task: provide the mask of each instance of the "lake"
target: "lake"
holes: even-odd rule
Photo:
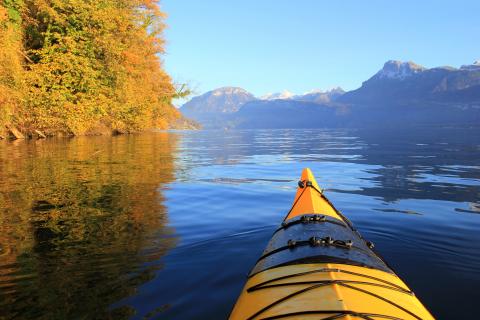
[[[28,141],[0,142],[0,319],[223,319],[227,317],[246,280],[246,276],[291,205],[302,168],[310,167],[329,198],[353,223],[365,238],[375,243],[376,249],[438,319],[470,319],[477,311],[480,282],[480,128],[417,129],[371,131],[359,130],[275,130],[159,132],[109,137],[85,137]]]

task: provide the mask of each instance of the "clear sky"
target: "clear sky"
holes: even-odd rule
[[[167,70],[177,82],[188,82],[197,95],[221,86],[239,86],[259,96],[271,92],[277,92],[286,89],[295,93],[302,93],[316,88],[323,89],[339,86],[347,90],[355,89],[382,67],[387,59],[410,60],[427,67],[450,65],[456,67],[480,59],[480,0],[464,1],[450,1],[328,0],[161,0],[161,6],[168,16],[167,20],[168,28],[165,34],[167,41],[167,53],[164,58]]]

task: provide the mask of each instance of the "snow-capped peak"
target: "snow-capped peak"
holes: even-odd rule
[[[472,63],[474,64],[468,65],[462,65],[460,69],[465,70],[475,71],[480,69],[480,60],[477,60]]]
[[[426,70],[426,68],[415,63],[410,61],[409,62],[405,62],[394,60],[390,60],[385,63],[383,68],[375,75],[380,78],[397,79],[404,79],[408,77]]]
[[[211,91],[211,94],[214,96],[228,95],[237,94],[250,94],[245,89],[238,87],[222,87]]]
[[[260,99],[265,100],[287,99],[289,99],[293,97],[294,95],[293,93],[287,90],[283,90],[282,92],[274,93],[268,93],[260,98]]]
[[[317,94],[321,94],[340,93],[344,93],[344,90],[340,87],[336,86],[338,87],[333,87],[329,89],[323,90],[325,89],[313,89],[304,93],[303,95]]]

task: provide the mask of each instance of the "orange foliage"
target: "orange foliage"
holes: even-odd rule
[[[24,47],[10,48],[6,52],[15,55],[22,73],[15,73],[25,86],[20,90],[19,85],[12,88],[21,94],[22,108],[9,108],[7,113],[14,113],[15,117],[0,116],[27,131],[37,129],[53,132],[60,131],[76,134],[81,134],[100,126],[123,132],[137,131],[150,127],[167,128],[182,115],[170,104],[175,92],[171,79],[164,70],[159,56],[164,53],[164,16],[155,0],[103,0],[99,1],[63,0],[9,0],[16,3],[15,8],[23,19],[18,22],[18,41],[23,37]],[[4,87],[8,81],[0,77],[0,104],[5,105],[4,101],[9,95]],[[0,9],[0,22],[10,19],[4,4]],[[9,58],[0,50],[0,63],[3,71],[3,65]],[[0,30],[0,40],[8,36],[7,27]]]
[[[0,136],[5,136],[4,132],[5,126],[13,121],[21,106],[21,96],[23,71],[21,61],[22,60],[19,53],[21,48],[21,36],[18,28],[13,18],[15,18],[13,8],[8,8],[0,6],[0,94]],[[10,15],[7,9],[10,9]]]

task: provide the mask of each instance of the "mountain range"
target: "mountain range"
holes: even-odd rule
[[[376,125],[413,125],[420,124],[433,125],[480,124],[480,61],[459,68],[447,67],[426,68],[415,63],[390,60],[358,89],[346,92],[339,87],[327,91],[315,90],[298,96],[287,91],[266,95],[258,98],[244,89],[235,87],[223,87],[193,98],[179,109],[184,115],[199,122],[206,128],[303,128],[326,127],[360,127]]]

